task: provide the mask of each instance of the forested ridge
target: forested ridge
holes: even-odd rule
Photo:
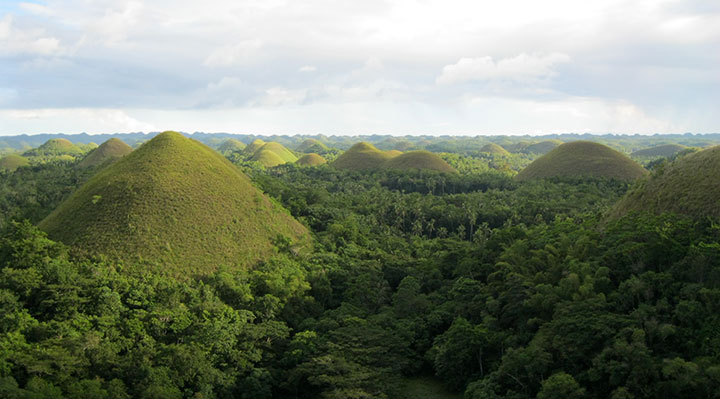
[[[345,171],[328,166],[300,167],[290,164],[267,169],[233,155],[227,155],[267,194],[279,202],[312,231],[317,244],[313,253],[297,255],[287,237],[278,236],[273,257],[246,271],[220,270],[202,278],[177,279],[151,273],[128,272],[133,266],[101,258],[83,258],[61,243],[53,242],[34,226],[97,170],[76,168],[74,162],[57,162],[0,173],[0,229],[0,398],[405,398],[407,378],[436,378],[449,390],[469,398],[720,398],[720,221],[669,214],[633,213],[613,221],[604,216],[632,186],[631,182],[594,178],[557,178],[517,182],[506,166],[457,154],[442,155],[460,174],[413,170]]]

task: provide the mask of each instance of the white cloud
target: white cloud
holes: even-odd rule
[[[21,30],[14,26],[12,15],[6,15],[0,22],[0,56],[5,55],[28,54],[46,56],[60,54],[63,50],[58,39],[48,35],[41,29],[33,29]]]
[[[252,39],[248,40],[244,40],[234,44],[222,46],[213,51],[205,60],[204,64],[211,67],[226,67],[239,64],[247,64],[253,62],[258,50],[263,47],[263,41],[259,40]]]
[[[307,73],[314,72],[318,69],[314,66],[310,65],[306,65],[299,68],[299,70],[297,71]]]
[[[115,109],[85,108],[74,108],[70,109],[36,109],[0,110],[0,125],[19,128],[17,132],[43,132],[42,128],[38,129],[38,127],[52,124],[54,132],[65,132],[78,133],[84,131],[90,133],[149,131],[158,130],[153,124],[143,122],[129,115],[125,110]]]
[[[530,82],[555,76],[557,66],[570,61],[570,57],[566,54],[556,53],[545,55],[534,55],[522,53],[514,57],[502,59],[495,62],[491,56],[471,58],[461,58],[457,63],[444,66],[441,74],[435,81],[439,84],[456,84],[476,80],[509,80],[523,82]]]

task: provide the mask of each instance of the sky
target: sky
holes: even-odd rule
[[[720,132],[720,1],[712,0],[490,0],[237,0],[69,0],[21,1],[0,0],[0,135],[44,133],[100,133],[173,130],[259,134],[301,134],[486,135],[493,134],[614,133],[631,134]]]

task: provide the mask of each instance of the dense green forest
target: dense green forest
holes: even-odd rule
[[[220,268],[212,274],[184,279],[147,271],[100,256],[87,257],[48,237],[35,225],[105,165],[79,169],[78,160],[54,160],[0,173],[0,398],[408,398],[416,395],[408,383],[442,384],[446,397],[492,398],[720,398],[720,220],[669,213],[634,212],[619,218],[607,218],[612,208],[636,184],[631,181],[585,176],[517,181],[514,174],[538,156],[519,152],[501,157],[440,138],[422,147],[439,153],[458,173],[409,169],[342,170],[327,164],[309,168],[288,164],[270,168],[253,161],[239,149],[225,154],[251,181],[312,231],[316,246],[308,253],[296,253],[289,237],[277,237],[272,257],[246,270]],[[653,157],[654,167],[662,169],[667,162]],[[331,150],[324,157],[333,160],[342,150]],[[717,191],[706,200],[718,204]]]

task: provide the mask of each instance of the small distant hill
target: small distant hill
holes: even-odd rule
[[[266,142],[261,139],[256,139],[253,141],[248,145],[247,145],[243,151],[246,154],[252,155],[256,153],[262,146],[266,144]]]
[[[321,154],[327,152],[329,149],[325,144],[318,140],[310,138],[305,140],[298,146],[296,150],[301,153],[307,153],[305,154],[312,153]]]
[[[537,143],[531,144],[525,147],[522,152],[530,154],[545,154],[549,152],[558,146],[562,144],[562,141],[554,139],[547,140]]]
[[[321,165],[327,163],[326,159],[318,154],[314,153],[310,153],[303,156],[299,158],[296,162],[297,165],[304,166],[316,166]]]
[[[246,148],[246,144],[238,140],[234,139],[227,139],[218,146],[218,150],[222,155],[227,155],[235,151],[240,151]]]
[[[364,170],[377,169],[381,168],[384,162],[393,156],[378,149],[371,144],[366,142],[361,142],[355,144],[331,163],[332,166],[339,169],[358,170]]]
[[[519,180],[538,179],[554,177],[579,177],[583,176],[612,178],[629,181],[637,179],[647,173],[645,169],[625,155],[602,144],[588,141],[577,141],[563,144],[537,159],[520,172],[516,177]]]
[[[610,218],[617,218],[635,211],[647,211],[652,213],[673,212],[700,219],[710,216],[716,221],[720,220],[720,145],[681,157],[663,167],[658,168],[655,172],[648,177],[641,180],[619,201],[610,213]]]
[[[297,161],[297,157],[289,150],[281,144],[276,142],[268,142],[258,149],[249,160],[262,163],[264,166],[269,167],[275,166],[286,163],[292,163]]]
[[[493,143],[489,143],[481,148],[479,152],[482,152],[499,155],[504,156],[508,156],[511,154],[507,150],[502,147],[498,145]]]
[[[37,148],[26,151],[22,156],[31,157],[53,157],[63,155],[68,155],[73,156],[81,154],[83,151],[68,140],[60,138],[61,139],[51,139],[46,142]]]
[[[30,165],[30,163],[28,159],[22,156],[15,154],[10,154],[0,158],[0,170],[11,171],[15,171],[17,168]]]
[[[690,147],[678,144],[667,144],[648,148],[636,151],[631,154],[632,157],[659,157],[668,158],[682,151],[689,149]]]
[[[390,150],[384,152],[391,157],[396,157],[403,154],[403,152],[398,150]]]
[[[121,159],[100,171],[66,200],[38,225],[53,239],[60,241],[83,253],[104,255],[112,259],[125,260],[131,266],[180,277],[208,274],[222,266],[247,267],[271,255],[274,250],[273,242],[280,234],[301,245],[310,243],[309,232],[286,211],[252,185],[248,177],[213,149],[175,132],[163,132]]]
[[[383,167],[389,169],[417,169],[434,170],[449,173],[456,173],[456,170],[440,157],[428,151],[422,150],[418,150],[414,151],[410,151],[397,156],[386,161]]]
[[[131,147],[121,140],[116,138],[111,138],[89,153],[83,160],[79,162],[78,166],[82,168],[92,167],[96,166],[119,159],[133,151],[132,147]]]

